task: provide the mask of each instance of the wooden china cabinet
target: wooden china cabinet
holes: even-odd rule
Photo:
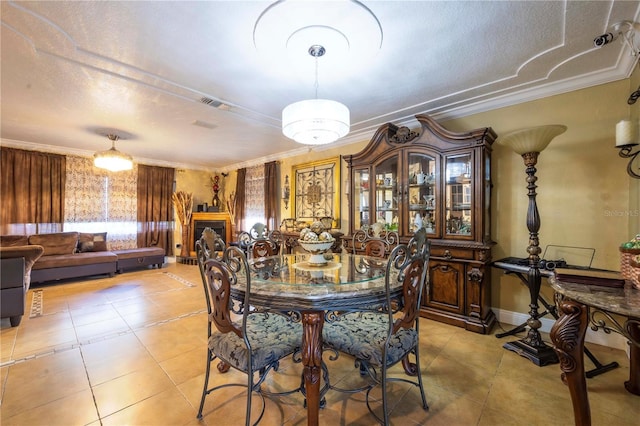
[[[349,235],[345,236],[343,242],[346,248],[351,251],[351,237],[356,230],[381,222],[387,230],[398,231],[401,242],[407,242],[418,228],[426,227],[431,243],[431,256],[429,266],[430,286],[425,290],[421,308],[422,316],[482,333],[489,333],[496,320],[494,313],[490,309],[490,274],[491,250],[494,243],[491,239],[490,226],[491,170],[491,146],[497,136],[491,128],[482,128],[462,133],[452,132],[444,128],[427,115],[416,115],[422,129],[413,130],[388,123],[379,128],[367,146],[359,153],[345,157],[349,170],[349,228]]]

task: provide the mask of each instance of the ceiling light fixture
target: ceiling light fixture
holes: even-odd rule
[[[112,148],[108,150],[95,153],[94,156],[94,165],[99,168],[105,169],[114,172],[129,170],[133,169],[133,164],[132,157],[115,149],[115,142],[120,139],[118,135],[112,134],[108,134],[107,136],[112,142]]]
[[[346,106],[336,101],[324,99],[318,99],[318,58],[325,54],[325,48],[320,45],[313,45],[308,49],[309,54],[315,58],[315,99],[305,100],[293,103],[284,108],[282,112],[282,126],[283,134],[299,143],[311,145],[319,145],[331,143],[344,136],[349,132],[350,122],[350,112]]]

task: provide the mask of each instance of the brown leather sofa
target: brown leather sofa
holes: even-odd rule
[[[25,235],[0,235],[0,312],[2,318],[9,318],[12,326],[18,326],[25,311],[26,295],[31,283],[39,283],[63,279],[106,274],[110,276],[129,268],[152,266],[162,267],[165,260],[164,249],[157,247],[140,248],[111,251],[107,251],[106,233],[93,233],[64,232],[60,233]]]
[[[86,276],[103,274],[114,275],[116,271],[117,261],[117,255],[107,251],[106,242],[106,234],[83,234],[76,232],[60,232],[62,233],[37,234],[26,236],[10,235],[0,236],[0,244],[3,250],[7,246],[23,246],[38,245],[43,247],[44,251],[43,255],[33,264],[31,274],[31,282],[34,283]]]
[[[72,278],[106,274],[112,276],[117,272],[121,272],[127,267],[156,265],[160,268],[164,262],[164,249],[156,247],[111,251],[107,250],[106,233],[59,232],[61,233],[37,234],[28,236],[16,235],[8,235],[0,236],[0,251],[10,246],[28,246],[35,245],[42,246],[44,253],[32,266],[31,275],[31,282],[36,283]]]
[[[24,246],[14,246],[0,247],[0,318],[9,318],[12,327],[19,325],[25,310],[26,295],[30,285],[32,267],[37,260],[41,257],[44,252],[44,247],[37,245],[28,245]]]

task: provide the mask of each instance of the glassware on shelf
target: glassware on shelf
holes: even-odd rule
[[[414,230],[418,231],[417,230],[423,227],[423,221],[422,217],[419,212],[416,212],[414,220]]]

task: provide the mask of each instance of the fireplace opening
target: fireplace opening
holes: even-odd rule
[[[208,227],[214,230],[227,245],[226,236],[226,223],[224,220],[220,221],[204,220],[194,220],[193,233],[194,231],[194,245],[193,250],[196,251],[195,243],[201,236],[204,229]]]

